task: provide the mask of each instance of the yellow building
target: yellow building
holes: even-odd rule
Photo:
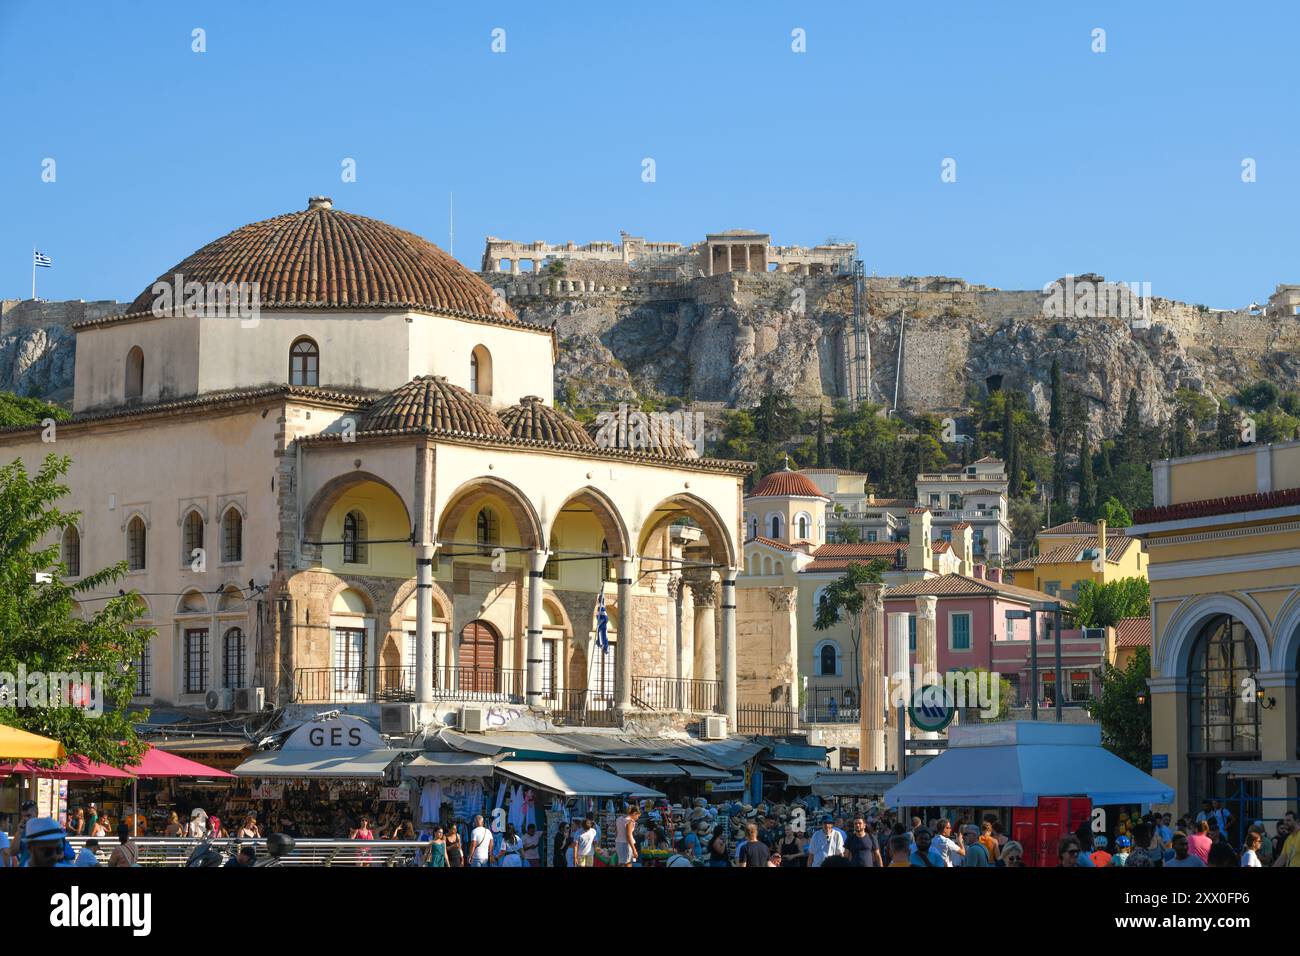
[[[1153,463],[1154,507],[1136,513],[1129,534],[1142,539],[1147,546],[1152,596],[1152,703],[1154,775],[1176,790],[1176,810],[1198,809],[1204,799],[1233,797],[1239,785],[1217,772],[1225,761],[1295,761],[1297,756],[1296,654],[1300,651],[1300,443],[1289,441]],[[1229,803],[1229,810],[1243,819],[1276,819],[1296,797],[1296,779],[1283,776],[1246,783],[1249,803]]]
[[[1086,580],[1099,584],[1130,577],[1146,577],[1148,560],[1140,541],[1124,533],[1124,529],[1109,529],[1103,519],[1096,524],[1075,521],[1040,531],[1036,539],[1038,554],[1009,566],[1005,570],[1014,584],[1061,597],[1072,602],[1077,601],[1079,585]]]

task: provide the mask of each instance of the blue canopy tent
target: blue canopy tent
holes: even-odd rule
[[[944,806],[1035,807],[1040,797],[1087,796],[1094,805],[1171,803],[1174,791],[1164,784],[1101,747],[1100,727],[1095,726],[1022,721],[951,728],[948,749],[884,794],[888,806]]]

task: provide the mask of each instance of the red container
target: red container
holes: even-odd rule
[[[1090,819],[1092,806],[1088,797],[1041,797],[1036,807],[1018,807],[1012,809],[1011,838],[1021,843],[1024,848],[1024,861],[1027,866],[1058,866],[1057,853],[1060,841]]]

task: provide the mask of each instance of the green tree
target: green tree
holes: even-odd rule
[[[33,398],[22,397],[6,392],[0,392],[0,427],[9,427],[38,425],[48,418],[56,421],[65,421],[70,414],[64,409]]]
[[[1230,407],[1226,398],[1220,400],[1216,420],[1216,445],[1219,450],[1230,450],[1238,447],[1240,438],[1236,417]]]
[[[861,610],[865,601],[857,586],[862,584],[883,582],[883,574],[891,566],[886,562],[877,558],[868,564],[850,563],[843,577],[837,579],[827,586],[815,611],[814,630],[821,631],[830,630],[843,620],[847,625],[853,648],[853,672],[854,676],[861,674],[859,654]]]
[[[1238,398],[1241,404],[1248,409],[1258,412],[1268,410],[1276,405],[1280,397],[1280,390],[1272,382],[1265,380],[1260,380],[1240,390],[1238,394]]]
[[[1093,457],[1085,430],[1082,436],[1080,451],[1080,485],[1078,509],[1081,520],[1092,521],[1096,511],[1097,486],[1093,470]]]
[[[1110,528],[1126,528],[1132,524],[1131,516],[1122,503],[1113,497],[1108,497],[1098,509],[1096,515],[1096,520],[1105,520]]]
[[[1049,416],[1049,428],[1053,436],[1058,442],[1063,432],[1063,407],[1064,398],[1061,374],[1058,360],[1053,357],[1050,374],[1050,384],[1051,392]]]
[[[1078,586],[1075,616],[1076,626],[1093,628],[1114,627],[1122,618],[1146,616],[1150,613],[1150,588],[1146,578],[1130,577],[1100,584],[1092,581],[1084,581]]]
[[[982,711],[982,707],[969,705],[962,710],[961,721],[966,722],[998,722],[1010,719],[1010,714],[1015,692],[1010,681],[1007,677],[999,675],[997,697],[996,713],[986,716]],[[991,677],[993,673],[981,668],[958,669],[960,673],[976,675],[977,682],[975,686],[979,688],[992,686]],[[959,686],[970,686],[964,680]]]
[[[1107,664],[1103,665],[1100,694],[1086,703],[1090,716],[1100,724],[1103,745],[1114,754],[1147,773],[1151,771],[1151,707],[1147,681],[1150,676],[1150,657],[1148,648],[1139,647],[1126,667],[1122,670]]]
[[[778,391],[764,395],[752,412],[756,438],[763,444],[774,445],[785,441],[795,434],[798,429],[800,419],[798,411],[788,393]]]
[[[125,562],[88,573],[71,584],[63,579],[67,571],[58,558],[63,531],[75,527],[79,514],[62,512],[55,503],[69,492],[63,482],[70,460],[49,455],[34,476],[29,476],[21,459],[0,468],[0,671],[15,675],[21,667],[29,674],[92,674],[90,707],[69,706],[62,701],[38,700],[30,695],[21,709],[16,698],[6,699],[0,709],[0,722],[62,741],[69,753],[120,766],[143,751],[126,712],[135,688],[135,663],[152,632],[134,627],[145,606],[135,593],[111,598],[98,607],[99,599],[85,601],[80,615],[74,614],[76,596],[103,591],[125,574]]]
[[[825,438],[825,421],[823,408],[819,407],[818,413],[816,447],[816,468],[824,468],[828,467],[827,460],[827,450]]]

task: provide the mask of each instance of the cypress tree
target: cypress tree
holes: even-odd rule
[[[1054,358],[1051,365],[1050,380],[1051,393],[1049,417],[1049,428],[1054,439],[1059,442],[1062,436],[1063,414],[1063,398],[1061,376],[1058,359]]]
[[[821,468],[827,467],[827,451],[825,437],[824,407],[819,406],[817,433],[816,456],[816,467]]]
[[[1092,521],[1094,517],[1096,508],[1096,483],[1093,472],[1092,457],[1086,433],[1082,437],[1080,453],[1080,479],[1079,516],[1081,520]]]
[[[1216,445],[1219,450],[1229,450],[1238,447],[1239,441],[1239,435],[1235,418],[1225,398],[1220,400],[1216,423]]]

